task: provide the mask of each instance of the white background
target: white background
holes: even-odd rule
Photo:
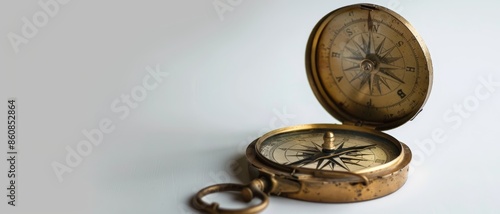
[[[318,103],[308,85],[304,63],[305,46],[310,32],[319,19],[334,9],[358,2],[342,1],[185,0],[171,1],[150,0],[136,1],[120,1],[74,0],[51,5],[52,12],[44,22],[43,13],[48,13],[39,5],[39,1],[1,1],[0,6],[0,107],[1,129],[0,153],[0,213],[197,213],[189,206],[189,200],[198,189],[211,184],[223,182],[243,182],[245,177],[243,152],[247,144],[265,132],[278,127],[308,123],[338,123]],[[498,131],[500,99],[500,22],[499,3],[492,1],[427,1],[384,0],[372,2],[395,10],[412,23],[425,41],[430,51],[434,67],[434,82],[431,95],[423,111],[415,120],[387,132],[409,145],[414,154],[410,176],[404,187],[390,196],[366,202],[343,204],[322,204],[272,197],[266,213],[499,213],[498,198],[500,176]],[[7,206],[7,150],[6,133],[7,101],[8,97],[16,97],[18,106],[18,146],[16,207]],[[98,129],[102,120],[111,121],[113,130],[103,134],[99,145],[92,147],[85,156],[58,179],[55,163],[66,164],[67,155],[88,139],[83,133]],[[149,74],[146,67],[162,72],[161,82],[147,79],[158,86],[146,92],[128,114],[111,109],[112,104],[126,107],[121,98],[138,92]],[[33,17],[39,17],[37,32],[27,38],[23,36],[23,16],[33,24]],[[24,37],[27,43],[13,45],[8,37],[14,34]],[[226,5],[231,10],[219,12],[214,8],[214,1]],[[494,81],[486,85],[480,79]]]

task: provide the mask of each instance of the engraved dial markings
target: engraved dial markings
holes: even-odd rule
[[[359,81],[358,89],[361,90],[367,84],[370,94],[374,94],[375,89],[380,95],[382,92],[382,86],[392,90],[388,81],[393,81],[400,84],[404,84],[405,82],[393,72],[398,71],[404,72],[406,68],[393,65],[393,63],[403,58],[400,56],[394,57],[390,54],[402,43],[397,43],[390,46],[386,43],[387,37],[377,34],[377,36],[383,38],[377,42],[374,38],[374,35],[378,29],[374,24],[370,14],[368,12],[367,27],[367,32],[359,34],[359,38],[354,38],[344,47],[350,55],[343,58],[345,61],[350,62],[353,66],[343,69],[344,72],[354,72],[354,76],[350,81],[351,83],[355,81]],[[360,38],[360,42],[355,40]]]
[[[368,135],[364,136],[360,136],[350,131],[340,131],[318,130],[311,133],[303,133],[299,132],[274,136],[263,141],[259,150],[264,157],[278,164],[294,168],[302,168],[331,171],[348,171],[353,172],[380,165],[389,161],[397,155],[397,148],[386,148],[385,141],[377,137]],[[335,131],[335,138],[333,133]]]

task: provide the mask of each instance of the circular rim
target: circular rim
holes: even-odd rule
[[[388,170],[398,169],[400,164],[407,165],[410,161],[410,159],[404,157],[405,152],[401,144],[398,140],[391,136],[382,132],[374,130],[356,126],[329,124],[304,124],[306,125],[291,126],[277,129],[267,133],[255,141],[254,143],[250,144],[248,148],[253,150],[258,161],[264,166],[271,166],[275,169],[282,171],[286,174],[290,174],[292,172],[296,173],[316,175],[320,174],[324,177],[346,177],[346,175],[351,175],[346,178],[352,178],[352,175],[357,176],[358,175],[367,175],[374,176],[385,175]],[[352,131],[372,135],[386,139],[393,144],[397,148],[399,153],[397,157],[390,161],[381,165],[360,170],[354,172],[332,171],[319,170],[306,168],[288,166],[271,161],[262,155],[259,150],[260,147],[263,142],[270,137],[285,133],[296,132],[308,130],[312,130],[313,129],[325,129],[334,131],[337,130],[341,130]],[[254,158],[248,157],[247,158],[252,164],[261,165],[256,163]]]
[[[354,4],[334,10],[323,17],[316,25],[310,35],[306,50],[306,69],[309,82],[314,94],[325,110],[335,118],[344,123],[358,124],[369,127],[373,127],[379,130],[388,130],[399,126],[414,118],[422,109],[430,94],[432,83],[432,63],[429,52],[424,42],[416,31],[407,20],[395,12],[391,10],[381,6],[369,4]],[[335,14],[355,9],[360,9],[362,8],[383,11],[398,20],[413,34],[425,57],[426,67],[429,79],[427,89],[427,93],[421,105],[413,111],[409,111],[405,116],[393,121],[369,121],[362,117],[362,115],[352,115],[348,113],[340,107],[336,105],[336,102],[332,100],[332,94],[327,93],[318,74],[318,71],[316,63],[316,55],[318,47],[318,42],[327,25],[335,16]]]

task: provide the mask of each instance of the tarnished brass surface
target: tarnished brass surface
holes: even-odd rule
[[[259,179],[254,179],[250,184],[246,185],[226,183],[227,184],[218,184],[206,187],[198,192],[192,200],[193,206],[197,209],[203,211],[207,213],[220,214],[252,214],[260,212],[268,206],[269,200],[267,194],[263,192],[264,185],[263,181]],[[210,194],[220,192],[226,192],[228,191],[235,191],[240,192],[244,201],[249,202],[255,197],[259,198],[261,201],[261,203],[253,206],[247,207],[243,209],[229,209],[221,208],[218,203],[213,203],[209,204],[204,201],[203,197]]]
[[[307,201],[335,203],[365,201],[385,196],[394,192],[403,186],[407,179],[409,165],[412,155],[408,146],[391,136],[380,131],[400,126],[415,117],[422,109],[430,93],[432,82],[432,64],[429,53],[424,43],[413,27],[404,18],[387,8],[370,4],[356,4],[337,9],[328,14],[319,21],[311,33],[306,50],[306,67],[308,79],[315,96],[326,110],[343,124],[308,124],[281,128],[269,132],[254,141],[247,147],[246,156],[253,179],[248,185],[230,184],[218,184],[200,190],[192,200],[194,207],[207,213],[256,213],[261,211],[269,204],[268,195],[273,195]],[[262,203],[243,209],[233,210],[220,208],[217,203],[208,204],[201,199],[206,195],[223,191],[240,191],[243,200],[248,201],[258,197]]]
[[[408,168],[411,158],[411,151],[406,145],[397,141],[391,141],[400,148],[400,152],[397,158],[377,167],[369,168],[354,173],[347,171],[334,171],[296,168],[284,165],[279,166],[260,156],[258,150],[258,144],[267,138],[282,133],[311,129],[330,129],[334,131],[341,129],[354,130],[387,137],[387,135],[379,131],[344,125],[326,124],[308,124],[306,125],[288,127],[272,131],[250,144],[247,149],[246,154],[251,167],[261,173],[259,176],[265,175],[274,179],[274,185],[268,192],[275,195],[308,201],[323,202],[351,202],[369,200],[387,195],[397,190],[404,184],[407,179]]]
[[[306,69],[310,85],[318,100],[329,113],[345,124],[360,124],[364,126],[371,126],[381,130],[393,128],[403,124],[420,112],[430,92],[432,83],[432,64],[430,55],[424,42],[407,20],[389,9],[375,5],[359,4],[341,8],[331,12],[321,19],[312,31],[307,45],[306,56]]]

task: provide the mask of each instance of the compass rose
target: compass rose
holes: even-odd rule
[[[350,81],[358,90],[362,90],[363,87],[367,86],[370,95],[374,95],[374,93],[383,94],[384,92],[384,88],[388,88],[389,92],[396,88],[395,86],[405,83],[403,79],[395,72],[400,71],[404,71],[405,68],[394,65],[394,63],[402,59],[402,57],[399,52],[393,51],[403,44],[403,41],[401,41],[394,43],[382,35],[377,33],[379,24],[375,26],[370,14],[368,12],[367,27],[367,32],[356,35],[346,45],[344,50],[347,52],[347,56],[343,58],[350,66],[344,69],[344,73],[350,73],[351,78]],[[356,84],[352,83],[356,81]]]
[[[361,157],[366,154],[361,153],[361,151],[371,148],[375,146],[374,144],[370,145],[360,146],[344,147],[345,140],[343,141],[337,146],[333,145],[334,138],[334,134],[331,132],[326,132],[323,138],[325,143],[321,146],[311,141],[312,146],[302,145],[303,149],[289,149],[297,152],[294,156],[302,157],[303,159],[293,162],[286,164],[290,166],[295,166],[299,167],[316,162],[316,169],[323,169],[328,165],[332,171],[337,165],[346,170],[350,171],[349,167],[345,164],[349,164],[361,166],[358,162],[361,161],[367,161],[368,159]]]

